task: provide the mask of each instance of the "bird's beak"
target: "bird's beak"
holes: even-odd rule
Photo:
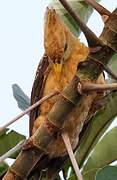
[[[60,81],[62,68],[63,62],[62,61],[59,63],[55,63],[54,65],[54,69],[57,80],[58,81]]]

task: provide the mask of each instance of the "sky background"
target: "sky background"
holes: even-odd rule
[[[43,44],[43,35],[44,13],[50,1],[51,0],[41,0],[43,1],[35,0],[0,0],[0,125],[2,125],[8,121],[22,111],[17,107],[17,104],[12,94],[12,84],[17,83],[23,90],[30,98],[30,94],[35,74],[36,69],[40,59],[44,53]],[[88,23],[88,25],[92,30],[94,32],[99,36],[100,32],[102,31],[103,25],[102,21],[98,13],[94,12]],[[17,122],[10,126],[13,129],[23,134],[28,135],[28,116],[24,117]],[[117,5],[117,0],[102,0],[101,3],[103,5],[110,11],[114,10]],[[85,43],[85,39],[82,34],[80,38]]]

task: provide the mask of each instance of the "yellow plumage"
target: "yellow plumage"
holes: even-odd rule
[[[74,76],[76,72],[78,63],[82,61],[84,61],[87,56],[89,51],[87,47],[80,42],[76,37],[74,37],[66,25],[62,22],[60,18],[53,9],[48,9],[46,17],[44,39],[45,52],[49,58],[49,65],[47,71],[46,75],[45,73],[46,79],[43,91],[43,97],[50,94],[51,93],[56,90],[61,91],[63,90],[72,79]],[[78,108],[76,107],[73,112],[72,111],[69,117],[68,115],[68,119],[66,124],[64,124],[64,130],[68,133],[73,149],[75,148],[78,142],[78,137],[80,130],[82,126],[82,120],[86,117],[89,110],[90,106],[92,103],[93,96],[86,96],[83,101],[82,106]],[[47,114],[55,103],[58,100],[59,96],[52,98],[41,104],[40,109],[40,114],[37,118],[34,123],[33,132],[33,134],[44,120]],[[50,144],[47,150],[51,157],[63,156],[66,153],[66,149],[63,142],[62,138],[59,135],[54,143]],[[86,103],[84,102],[89,102],[89,106],[88,107]],[[85,113],[79,113],[83,111]],[[94,95],[95,97],[95,92]]]
[[[50,70],[48,73],[45,84],[43,92],[43,96],[45,96],[56,90],[62,91],[65,86],[71,81],[77,69],[77,66],[79,62],[84,61],[88,53],[88,48],[81,43],[77,38],[73,36],[69,30],[61,20],[54,10],[48,10],[47,15],[47,17],[45,27],[45,50],[47,54],[51,60],[50,64]],[[56,96],[45,102],[40,106],[40,115],[36,120],[34,124],[33,133],[34,133],[36,129],[40,126],[41,122],[44,120],[45,116],[50,110],[55,102],[57,101],[57,100]],[[53,67],[53,64],[51,64],[52,61],[52,63],[56,62],[57,63],[57,59],[60,62],[61,58],[65,55],[63,64],[60,72],[60,79],[57,78],[55,70]],[[67,51],[69,52],[64,52],[64,49],[65,43],[69,43],[70,50]],[[57,65],[59,66],[59,64],[56,64]]]

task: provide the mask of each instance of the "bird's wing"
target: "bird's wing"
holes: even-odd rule
[[[40,99],[41,99],[43,93],[44,81],[46,74],[47,73],[45,73],[49,64],[47,55],[44,54],[44,55],[41,60],[39,64],[37,69],[35,78],[32,89],[31,96],[31,105],[35,103]],[[39,114],[39,106],[30,112],[29,125],[29,129],[30,135],[32,134],[32,130],[34,123],[35,120]]]

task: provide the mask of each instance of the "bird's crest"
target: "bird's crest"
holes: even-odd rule
[[[69,29],[67,27],[61,19],[54,9],[50,8],[52,9],[47,8],[47,11],[45,17],[45,23],[44,38],[44,42],[45,50],[47,54],[54,63],[59,62],[64,54],[67,48],[68,34],[69,33],[70,33]]]

